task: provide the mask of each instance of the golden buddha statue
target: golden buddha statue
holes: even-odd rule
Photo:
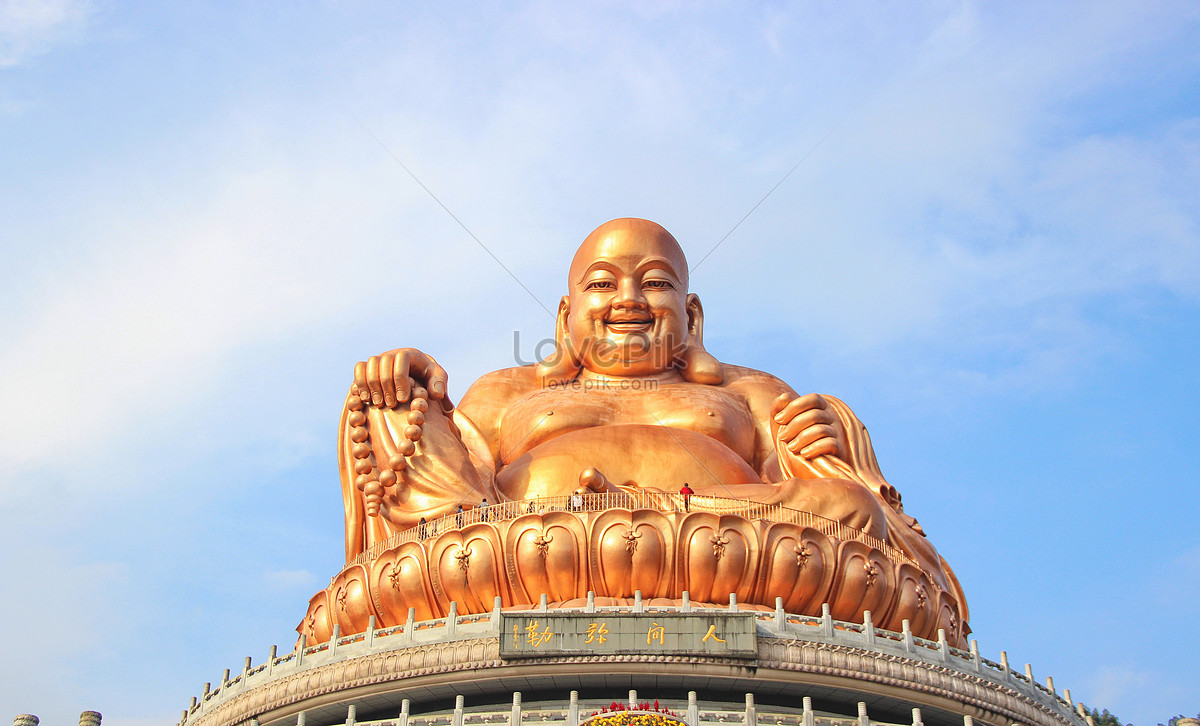
[[[536,602],[540,595],[566,607],[587,592],[619,601],[639,590],[649,597],[724,604],[731,593],[748,606],[769,607],[780,597],[791,612],[809,613],[828,601],[837,618],[862,621],[864,610],[872,610],[877,624],[909,622],[915,634],[928,637],[943,628],[953,644],[965,643],[967,609],[956,579],[880,472],[866,429],[843,402],[828,396],[799,394],[771,374],[719,362],[703,348],[703,310],[698,295],[688,292],[688,265],[677,240],[661,226],[645,219],[616,219],[592,231],[574,256],[557,314],[554,353],[540,363],[484,374],[453,406],[446,372],[430,355],[411,348],[389,351],[358,364],[341,422],[339,453],[346,518],[346,570],[312,602],[302,630],[315,643],[337,622],[345,633],[364,627],[369,615],[385,625],[412,607],[420,616],[439,617],[453,599],[460,613],[490,609],[496,596],[507,606]]]

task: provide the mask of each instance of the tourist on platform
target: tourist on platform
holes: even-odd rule
[[[679,491],[683,498],[684,507],[686,511],[690,512],[690,497],[694,492],[686,481]]]

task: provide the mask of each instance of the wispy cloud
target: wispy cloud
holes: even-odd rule
[[[1103,708],[1120,703],[1130,694],[1144,689],[1156,679],[1154,673],[1128,666],[1114,665],[1107,665],[1098,669],[1089,685],[1095,708]]]
[[[0,68],[15,66],[48,51],[58,44],[74,39],[84,27],[89,16],[93,11],[91,3],[86,0],[3,0],[0,4]]]
[[[264,579],[270,588],[280,590],[307,590],[317,584],[320,578],[307,570],[280,570],[264,573]],[[310,594],[304,591],[304,595]]]

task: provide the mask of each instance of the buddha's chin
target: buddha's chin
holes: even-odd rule
[[[640,351],[629,348],[615,348],[628,354],[620,357],[593,358],[584,363],[584,367],[591,373],[608,377],[646,377],[660,374],[670,369],[673,359],[666,351],[653,348]],[[619,344],[622,341],[612,341]]]

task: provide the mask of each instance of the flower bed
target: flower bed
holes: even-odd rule
[[[657,700],[652,703],[645,703],[630,705],[613,701],[609,707],[599,710],[581,722],[580,726],[650,726],[684,726],[685,722],[681,716],[662,706]]]

